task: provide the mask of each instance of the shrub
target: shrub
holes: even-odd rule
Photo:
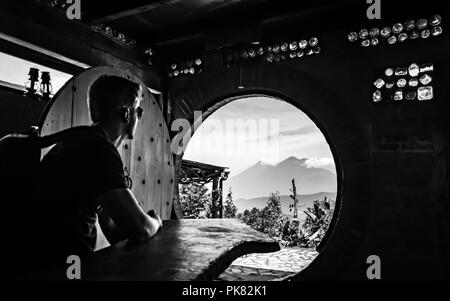
[[[249,225],[254,229],[267,234],[278,241],[283,245],[291,247],[295,246],[304,247],[316,247],[323,238],[330,224],[333,213],[332,200],[325,197],[323,201],[315,201],[313,206],[304,211],[307,217],[304,221],[297,218],[290,218],[282,214],[279,195],[278,193],[272,193],[268,200],[266,207],[261,210],[254,208],[250,211],[246,210],[240,215],[240,219],[245,223]]]

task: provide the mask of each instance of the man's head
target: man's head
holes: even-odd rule
[[[100,77],[91,84],[88,94],[88,101],[91,118],[94,123],[118,129],[120,136],[132,139],[136,130],[138,120],[142,114],[142,109],[139,107],[142,93],[140,85],[121,77],[105,75]]]

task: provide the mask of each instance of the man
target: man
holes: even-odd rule
[[[95,224],[98,214],[102,215],[99,221],[103,232],[111,244],[126,238],[136,241],[143,241],[152,237],[162,225],[160,218],[152,211],[147,215],[142,209],[127,184],[122,161],[117,149],[125,138],[133,139],[139,118],[144,114],[140,104],[142,91],[139,85],[123,78],[114,76],[101,76],[91,85],[88,95],[88,102],[93,125],[80,130],[74,131],[51,149],[41,162],[40,178],[38,180],[38,215],[36,221],[35,234],[41,245],[40,254],[46,264],[64,264],[68,255],[82,256],[94,252],[97,235]]]

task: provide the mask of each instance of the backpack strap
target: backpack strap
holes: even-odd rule
[[[40,137],[36,136],[38,135],[34,126],[31,130],[31,131],[30,135],[36,137],[37,139],[37,144],[41,149],[44,148],[48,147],[61,141],[68,136],[75,133],[81,133],[85,131],[91,127],[89,126],[79,126],[67,129],[46,136]]]

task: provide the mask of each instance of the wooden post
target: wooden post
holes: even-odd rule
[[[212,214],[212,218],[218,218],[218,214],[217,210],[218,206],[218,194],[217,190],[219,185],[219,180],[216,176],[213,180],[212,193],[212,209],[213,207]]]
[[[219,218],[223,218],[223,180],[225,180],[221,177],[220,176],[219,185],[219,199],[218,197],[219,205]]]
[[[179,197],[179,171],[181,168],[182,156],[180,155],[174,155],[174,188],[173,209],[173,213],[171,219],[179,219],[183,218],[183,216],[180,204]]]

